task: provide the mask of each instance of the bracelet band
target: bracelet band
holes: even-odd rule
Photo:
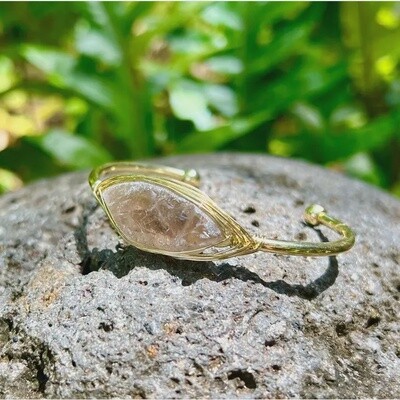
[[[312,205],[306,208],[304,218],[307,223],[313,226],[320,224],[324,225],[341,235],[340,240],[329,242],[300,242],[269,239],[251,235],[229,215],[221,209],[208,196],[198,189],[200,182],[199,174],[194,169],[184,170],[175,168],[130,162],[114,162],[96,168],[89,174],[89,183],[95,197],[106,213],[113,227],[125,242],[145,251],[163,254],[177,258],[192,260],[219,260],[260,251],[291,255],[308,256],[332,256],[348,250],[354,245],[355,235],[351,228],[339,220],[328,215],[322,206]]]

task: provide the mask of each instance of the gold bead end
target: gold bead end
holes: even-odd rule
[[[319,218],[321,214],[323,214],[327,211],[322,206],[317,204],[313,204],[306,208],[304,216],[304,220],[309,224],[315,226],[319,224],[320,222]]]
[[[193,185],[194,186],[198,187],[200,183],[200,176],[198,172],[194,169],[188,169],[190,170],[185,170],[183,181]]]

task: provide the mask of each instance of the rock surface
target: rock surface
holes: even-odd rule
[[[323,398],[400,397],[400,202],[375,188],[305,163],[263,156],[226,155],[166,158],[164,164],[199,168],[203,178],[202,189],[249,231],[283,239],[317,240],[336,237],[325,229],[317,230],[302,224],[301,217],[305,205],[317,202],[354,227],[358,236],[355,247],[348,253],[332,258],[303,258],[260,253],[215,263],[182,261],[121,247],[102,210],[97,206],[86,181],[87,173],[68,174],[53,180],[45,180],[0,198],[0,397],[22,397],[231,398],[280,398],[284,397]]]

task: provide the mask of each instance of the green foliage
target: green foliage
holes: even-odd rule
[[[2,50],[0,60],[0,147],[0,185],[3,191],[12,188],[10,173],[24,181],[73,169],[90,167],[112,159],[133,159],[175,153],[192,153],[224,150],[266,152],[281,156],[298,157],[335,168],[398,193],[400,184],[400,100],[399,47],[392,44],[400,41],[400,9],[397,3],[217,2],[78,2],[74,3],[3,3],[0,7],[0,43]]]
[[[104,163],[111,160],[111,157],[105,149],[85,138],[76,135],[72,135],[64,131],[58,129],[54,129],[47,132],[47,134],[42,136],[29,139],[61,165],[74,168],[85,168]]]

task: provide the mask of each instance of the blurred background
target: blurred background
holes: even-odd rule
[[[256,152],[305,159],[365,180],[400,196],[400,2],[273,2],[269,3],[215,2],[126,2],[122,3],[70,2],[1,2],[0,7],[0,192],[17,189],[27,182],[66,171],[90,167],[110,160],[143,158],[180,153],[227,151]]]

